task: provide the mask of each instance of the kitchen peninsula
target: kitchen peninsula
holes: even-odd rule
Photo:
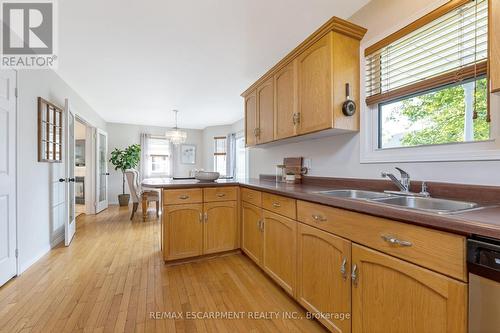
[[[397,317],[396,327],[412,325],[422,331],[445,326],[449,332],[466,332],[467,322],[468,273],[466,262],[466,240],[471,234],[500,238],[499,188],[493,187],[430,183],[427,187],[433,196],[459,200],[475,199],[485,208],[450,214],[438,214],[420,210],[397,207],[372,201],[331,197],[318,192],[335,189],[355,189],[381,192],[396,189],[391,182],[381,180],[343,179],[312,177],[305,177],[302,184],[275,183],[271,176],[240,181],[222,180],[212,183],[203,183],[193,180],[175,181],[167,179],[147,179],[142,186],[160,188],[163,192],[162,242],[163,256],[166,262],[175,262],[241,250],[272,279],[311,313],[328,313],[351,312],[353,327],[361,328],[374,320],[387,321]],[[351,325],[349,321],[320,316],[319,321],[331,331],[347,329]],[[406,309],[425,311],[438,311],[443,315],[426,317],[435,320],[423,322]],[[414,292],[421,293],[418,299],[402,296]],[[375,305],[381,300],[385,306],[383,313]]]

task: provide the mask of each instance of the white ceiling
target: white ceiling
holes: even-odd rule
[[[59,75],[73,87],[106,121],[147,125],[173,126],[173,108],[179,109],[179,127],[203,129],[208,126],[231,123],[243,117],[243,103],[240,93],[316,29],[333,15],[346,19],[369,0],[187,0],[180,1],[163,0],[64,0],[59,2]]]

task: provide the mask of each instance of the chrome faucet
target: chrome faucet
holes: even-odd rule
[[[410,176],[407,172],[397,167],[395,168],[400,172],[401,176],[401,180],[398,180],[393,174],[384,172],[380,175],[384,178],[390,178],[393,183],[399,188],[401,192],[407,193],[410,192],[410,187],[411,183]]]

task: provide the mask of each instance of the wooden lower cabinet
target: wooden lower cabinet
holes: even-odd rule
[[[263,254],[262,267],[266,273],[270,275],[277,283],[283,287],[286,292],[293,296],[294,295],[296,278],[296,234],[297,222],[288,218],[269,212],[263,211]]]
[[[176,205],[164,206],[163,213],[163,229],[165,234],[163,238],[164,260],[173,260],[197,256],[202,254],[203,246],[202,232],[203,228],[202,218],[203,208],[203,204],[186,204],[184,205]]]
[[[238,230],[237,225],[237,201],[226,201],[224,202],[212,202],[204,204],[204,216],[203,239],[203,254],[208,254],[232,250],[238,248],[238,239],[237,234]]]
[[[297,286],[296,297],[299,303],[312,313],[317,314],[318,320],[326,326],[331,332],[351,332],[351,282],[350,278],[351,250],[351,242],[342,238],[303,224],[298,223],[297,238]]]
[[[352,244],[352,251],[353,271],[356,266],[355,278],[352,282],[352,331],[356,333],[367,332],[422,332],[437,333],[441,332],[458,333],[467,331],[467,285],[463,283],[426,269],[357,244]]]
[[[262,210],[261,208],[245,202],[242,202],[242,239],[241,248],[252,260],[258,264],[261,264],[263,251],[262,250],[263,234],[261,226],[262,220]]]

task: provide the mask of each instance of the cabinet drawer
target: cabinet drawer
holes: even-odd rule
[[[261,201],[262,199],[261,192],[254,190],[246,188],[241,188],[241,200],[252,204],[256,206],[261,207]]]
[[[203,188],[204,200],[206,202],[229,201],[233,201],[237,200],[237,188],[235,187],[216,187],[212,188]]]
[[[465,255],[465,237],[435,230],[358,213],[307,202],[299,201],[297,207],[298,220],[305,223],[348,239],[360,244],[373,248],[391,255],[461,280],[467,281]]]
[[[191,203],[202,203],[203,199],[202,188],[198,188],[194,189],[183,189],[163,190],[163,204],[166,205],[184,204]]]
[[[280,196],[267,193],[263,193],[262,198],[262,207],[265,209],[290,218],[292,219],[296,219],[296,200]]]

